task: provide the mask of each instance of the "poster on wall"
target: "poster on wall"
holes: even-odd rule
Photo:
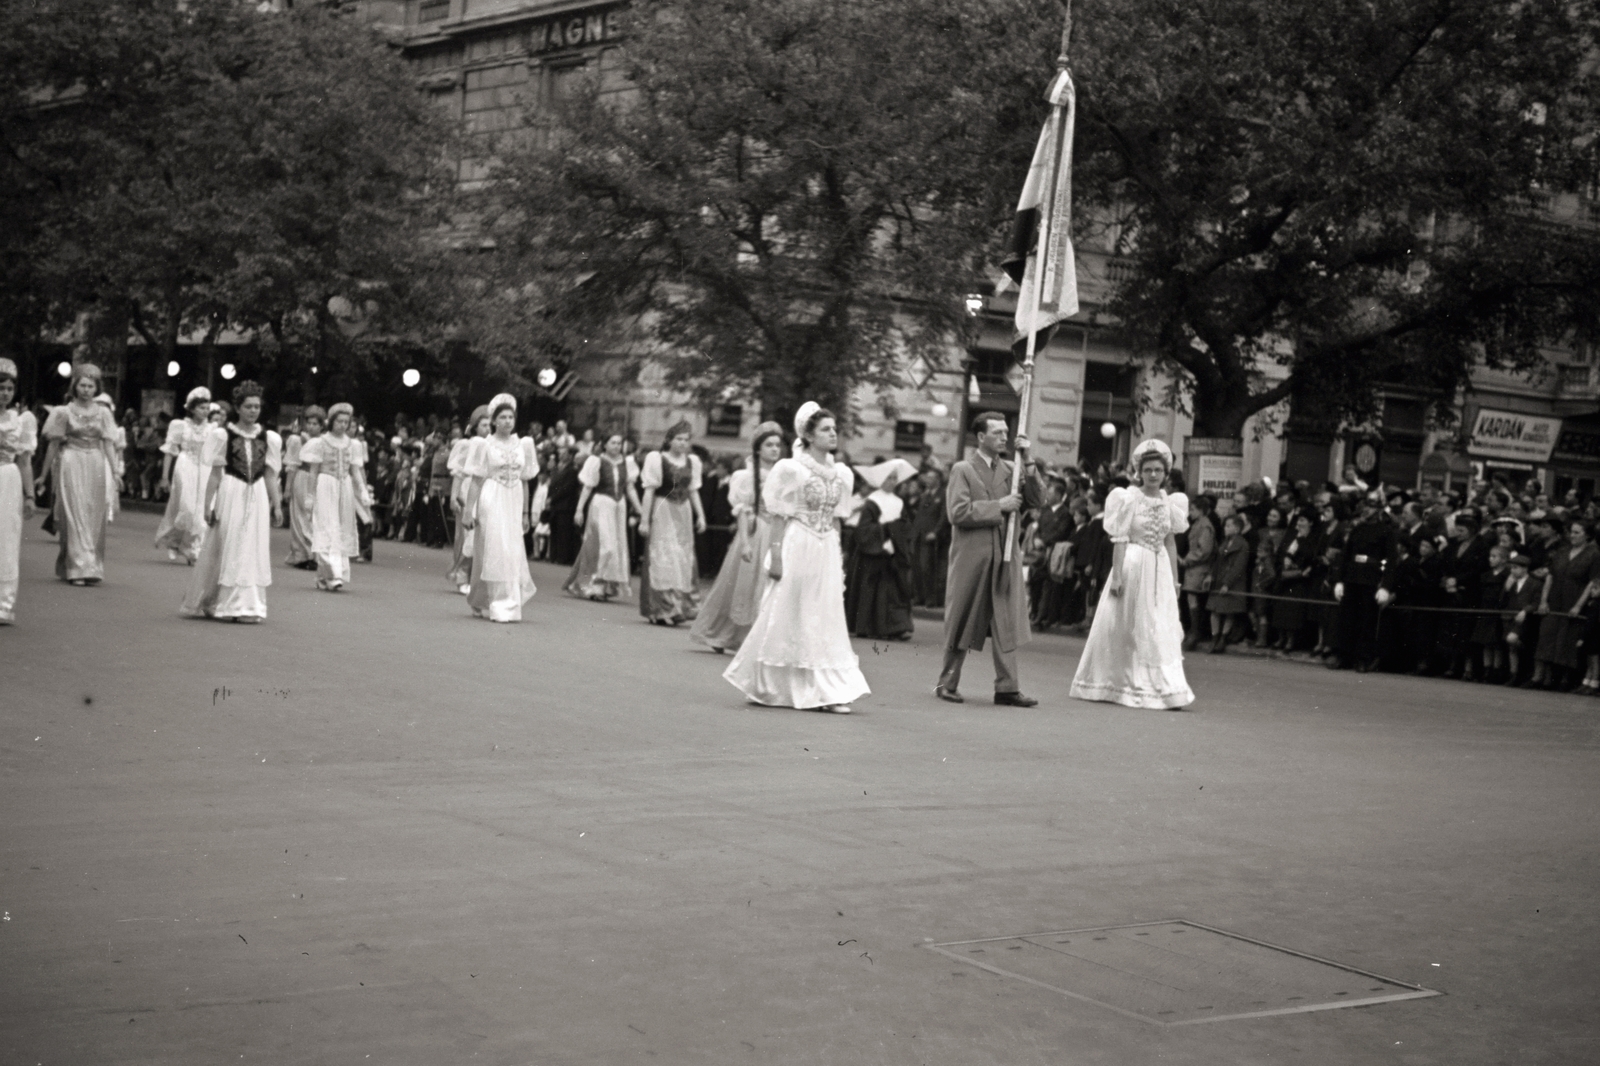
[[[1547,463],[1560,435],[1562,419],[1489,409],[1480,409],[1473,424],[1468,447],[1469,454],[1476,457],[1535,464]]]
[[[1211,455],[1201,455],[1198,462],[1198,479],[1197,492],[1215,497],[1230,496],[1238,489],[1243,477],[1243,456]]]

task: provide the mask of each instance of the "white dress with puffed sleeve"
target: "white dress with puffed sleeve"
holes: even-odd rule
[[[1103,528],[1114,544],[1126,544],[1120,571],[1120,594],[1102,593],[1071,689],[1072,697],[1142,708],[1184,708],[1195,699],[1184,675],[1182,648],[1183,635],[1172,561],[1166,546],[1167,536],[1187,530],[1188,499],[1182,492],[1149,497],[1138,489],[1114,489],[1107,497]]]
[[[37,420],[31,412],[0,408],[0,623],[13,623],[20,572],[20,547],[23,536],[23,512],[25,496],[24,477],[32,478],[31,464],[28,459],[37,449]]]
[[[536,592],[524,545],[522,519],[527,510],[528,482],[538,474],[539,464],[532,439],[488,437],[480,440],[469,452],[463,470],[481,486],[474,516],[472,565],[468,603],[476,615],[498,622],[520,622],[523,606]]]
[[[181,611],[188,616],[241,621],[261,621],[267,617],[266,588],[272,584],[270,551],[271,507],[266,478],[277,479],[283,461],[281,436],[257,424],[249,434],[235,425],[209,428],[201,450],[200,465],[208,481],[214,468],[223,470],[215,500],[216,521],[205,540]]]
[[[762,495],[770,514],[788,518],[781,543],[774,543],[770,550],[780,553],[782,578],[767,577],[759,612],[737,655],[722,675],[755,703],[804,709],[847,705],[870,692],[848,634],[843,597],[843,567],[837,522],[850,515],[853,475],[844,463],[819,464],[807,454],[778,462],[765,480]]]

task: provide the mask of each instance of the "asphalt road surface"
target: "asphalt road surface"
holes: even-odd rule
[[[1065,694],[1082,642],[1044,635],[1021,654],[1023,688],[1043,701],[1028,711],[990,705],[988,657],[971,657],[960,708],[933,700],[941,634],[925,620],[910,645],[857,644],[872,691],[849,717],[750,707],[719,675],[726,661],[640,619],[632,604],[597,605],[564,597],[555,568],[535,566],[540,591],[519,626],[477,621],[444,581],[444,553],[382,542],[345,594],[316,593],[309,573],[278,568],[264,626],[184,620],[176,613],[190,572],[149,548],[155,516],[127,513],[113,526],[106,584],[82,590],[52,580],[53,546],[30,521],[17,625],[0,632],[0,1064],[688,1064],[1436,1064],[1600,1062],[1600,701],[1233,657],[1191,656],[1192,712],[1138,711],[1072,701]],[[1446,994],[1373,1006],[1167,1027],[948,957],[928,944],[1184,918]]]

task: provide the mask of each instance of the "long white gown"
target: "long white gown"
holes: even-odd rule
[[[209,431],[216,428],[208,422],[195,423],[187,418],[175,418],[169,425],[161,453],[175,457],[170,480],[170,493],[166,509],[155,535],[154,546],[179,554],[192,564],[198,559],[207,528],[203,512],[205,480],[210,471],[201,467],[201,451]]]
[[[110,412],[99,404],[72,402],[51,409],[42,432],[44,439],[58,441],[56,468],[52,476],[55,526],[61,543],[55,571],[61,580],[97,582],[104,578],[106,526],[113,516],[117,490],[113,474],[121,462],[114,449],[118,428]]]
[[[504,442],[493,436],[475,441],[464,466],[465,473],[482,482],[474,518],[472,569],[468,602],[474,613],[496,622],[520,622],[523,606],[536,592],[525,550],[522,525],[529,480],[537,475],[539,467],[535,446],[531,438],[513,438]]]
[[[354,467],[364,463],[365,451],[363,443],[349,436],[339,437],[324,433],[303,443],[299,454],[302,467],[315,463],[321,464],[316,481],[312,518],[312,555],[316,559],[319,584],[336,589],[350,580],[350,559],[359,553],[357,518],[358,506],[352,473]]]
[[[870,692],[848,634],[843,598],[843,566],[837,522],[851,513],[853,474],[844,463],[819,464],[807,454],[778,462],[764,481],[762,496],[771,515],[789,517],[781,543],[770,548],[781,553],[782,579],[766,577],[760,610],[750,631],[723,676],[755,703],[804,709],[847,704]]]
[[[20,548],[23,532],[24,476],[16,461],[19,455],[28,455],[37,450],[37,420],[31,412],[5,409],[0,411],[0,623],[13,623],[20,571]]]
[[[1186,707],[1195,697],[1186,680],[1182,660],[1182,629],[1172,563],[1165,545],[1166,536],[1188,530],[1188,498],[1181,492],[1150,498],[1139,489],[1116,489],[1107,495],[1103,526],[1113,543],[1126,544],[1121,568],[1122,592],[1117,596],[1102,594],[1070,691],[1075,698],[1153,709]]]
[[[210,428],[202,448],[200,463],[208,479],[213,468],[223,468],[216,499],[217,522],[206,538],[181,613],[193,617],[264,620],[267,616],[266,588],[272,584],[270,551],[271,509],[265,478],[277,478],[282,464],[281,436],[256,424],[248,434],[236,425]]]
[[[303,467],[302,454],[305,444],[313,438],[300,433],[294,433],[285,441],[284,458],[284,506],[288,513],[290,548],[286,561],[291,566],[300,567],[314,559],[311,549],[316,482]]]

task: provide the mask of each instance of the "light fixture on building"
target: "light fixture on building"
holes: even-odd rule
[[[971,293],[966,296],[965,301],[965,305],[968,315],[974,317],[981,313],[984,309],[986,301],[984,296],[979,293]]]
[[[175,377],[181,372],[181,365],[177,360],[171,360],[166,367],[167,376],[171,377]]]
[[[67,361],[62,361],[57,368],[57,373],[64,378],[69,378],[72,373],[72,364]]]
[[[947,416],[949,412],[948,406],[943,403],[935,403],[931,408],[931,414],[936,418],[943,418]]]
[[[537,382],[540,387],[548,389],[556,383],[557,379],[557,373],[555,369],[547,367],[540,370],[537,375]]]
[[[226,363],[220,369],[219,374],[226,380],[233,380],[237,374],[237,369],[235,365],[231,363]]]
[[[318,374],[318,366],[312,366],[309,371],[313,374]]]
[[[1101,424],[1100,431],[1102,437],[1108,440],[1114,439],[1117,435],[1118,430],[1114,423],[1108,421]]]
[[[408,388],[416,386],[420,381],[421,376],[419,371],[413,368],[407,368],[402,375],[402,382]]]

